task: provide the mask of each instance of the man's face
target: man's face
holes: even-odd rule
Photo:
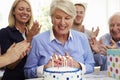
[[[78,5],[74,6],[76,7],[76,16],[74,20],[74,24],[81,25],[83,21],[85,14],[85,10],[83,6]]]
[[[109,27],[110,33],[112,37],[115,41],[119,41],[120,39],[120,16],[116,15],[117,16],[112,17],[109,23]]]

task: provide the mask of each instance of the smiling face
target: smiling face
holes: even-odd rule
[[[119,41],[120,39],[120,15],[116,15],[112,17],[109,22],[109,27],[110,33],[112,37],[115,41]]]
[[[69,31],[71,27],[73,22],[73,18],[69,15],[67,14],[63,11],[59,9],[56,9],[54,12],[52,17],[53,29],[55,36],[58,35],[64,35],[68,34]]]
[[[21,24],[25,24],[30,20],[31,14],[31,10],[29,5],[24,1],[20,1],[16,6],[14,10],[13,11],[13,15],[15,16],[16,24],[18,23]]]
[[[85,14],[85,10],[83,6],[78,5],[74,6],[76,7],[76,16],[74,20],[74,24],[81,25],[83,21]]]

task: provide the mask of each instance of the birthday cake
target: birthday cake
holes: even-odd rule
[[[82,80],[82,76],[81,78],[82,73],[80,69],[71,67],[53,67],[45,69],[43,73],[44,75],[44,80]]]

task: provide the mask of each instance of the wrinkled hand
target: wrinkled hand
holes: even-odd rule
[[[31,41],[34,35],[38,34],[41,28],[41,25],[39,28],[39,23],[36,21],[35,21],[30,29],[27,29],[26,27],[27,40],[28,42],[32,42]]]
[[[107,49],[117,49],[117,45],[115,41],[113,39],[109,40],[111,41],[111,45],[110,46],[106,46]]]
[[[60,61],[58,57],[55,52],[53,56],[51,56],[51,58],[47,64],[45,66],[44,64],[44,69],[54,66],[56,66],[60,65],[60,64],[61,59]],[[53,64],[54,64],[54,65],[53,66]]]
[[[100,50],[100,52],[101,54],[106,56],[107,54],[107,49],[117,49],[117,45],[115,41],[111,39],[111,45],[109,46],[110,45],[105,46],[107,45],[101,45]]]
[[[95,53],[99,53],[103,55],[106,55],[106,51],[107,49],[105,45],[104,46],[103,42],[101,38],[98,42],[96,39],[97,38],[90,38],[89,41],[91,48]]]
[[[55,52],[54,54],[47,64],[44,66],[44,70],[45,69],[49,67],[56,67],[65,66],[69,66],[78,68],[82,68],[80,64],[72,59],[72,57],[70,57],[70,56],[67,52],[65,56],[58,55],[57,56]],[[53,64],[54,64],[54,65],[53,66]]]
[[[99,53],[100,51],[100,47],[102,43],[102,41],[97,41],[96,38],[91,37],[90,36],[89,41],[92,51],[96,52],[94,53]]]
[[[69,66],[82,69],[82,66],[77,62],[67,53],[65,55],[67,62],[67,66]]]
[[[100,50],[100,54],[105,55],[106,57],[107,53],[107,49],[105,45],[101,45]]]

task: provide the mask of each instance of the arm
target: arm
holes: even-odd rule
[[[26,27],[26,32],[27,36],[25,37],[27,37],[27,41],[30,42],[31,42],[31,41],[33,37],[34,36],[39,33],[41,27],[39,27],[39,23],[36,21],[35,21],[32,26],[30,30],[27,28]],[[8,65],[7,67],[10,69],[14,69],[19,62],[20,62],[22,58],[18,60],[12,64]]]
[[[86,36],[85,39],[82,40],[87,42],[82,43],[84,51],[84,57],[83,55],[84,59],[84,63],[82,64],[84,64],[86,69],[86,73],[90,73],[94,71],[94,62],[95,64],[93,54],[89,44],[88,38]]]
[[[36,20],[33,24],[33,25],[30,30],[27,28],[26,29],[27,37],[27,41],[30,42],[31,42],[32,39],[34,35],[38,34],[41,28],[41,25],[39,28],[39,24]]]
[[[31,43],[32,47],[28,55],[25,66],[24,67],[24,73],[26,78],[37,78],[38,77],[37,72],[37,68],[39,67],[39,63],[40,59],[39,61],[40,58],[39,51],[42,51],[38,49],[40,48],[41,50],[40,46],[41,44],[38,45],[37,41],[34,39],[33,38]]]
[[[0,67],[10,64],[18,60],[19,59],[23,58],[26,54],[30,47],[28,42],[24,41],[20,42],[16,44],[14,44],[7,50],[6,54],[5,54],[1,56],[0,57],[1,61],[0,59]]]

